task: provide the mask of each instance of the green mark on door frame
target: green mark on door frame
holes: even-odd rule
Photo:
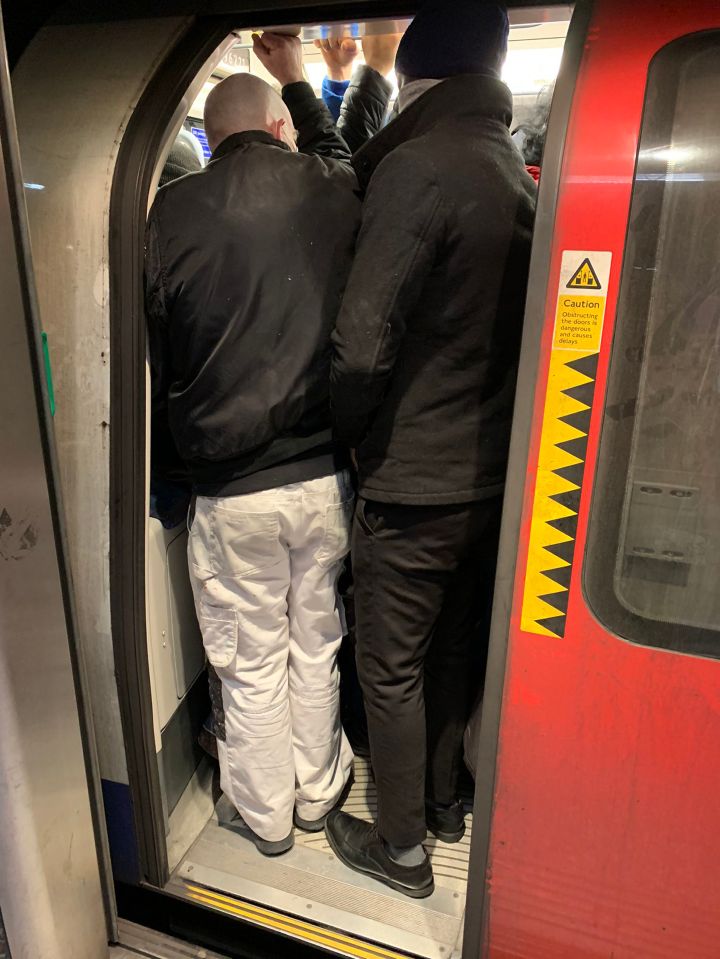
[[[47,333],[42,332],[41,336],[44,364],[48,391],[49,405],[51,414],[54,418],[56,408],[49,349]]]

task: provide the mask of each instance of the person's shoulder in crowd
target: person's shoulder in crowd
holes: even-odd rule
[[[178,133],[170,149],[159,180],[159,188],[171,182],[190,173],[201,171],[205,164],[203,153],[199,142],[189,130],[182,128]]]
[[[460,191],[482,177],[500,181],[515,176],[526,182],[524,161],[513,142],[508,128],[500,116],[484,115],[480,111],[474,116],[450,110],[444,115],[439,115],[429,126],[423,126],[392,148],[378,165],[378,169],[389,162],[399,167],[404,164],[409,174],[420,165],[426,171],[432,169],[443,179],[458,179],[456,186]],[[421,98],[409,108],[420,115],[425,107]],[[463,177],[458,178],[458,170],[463,170]],[[434,91],[430,91],[426,96],[432,96]]]

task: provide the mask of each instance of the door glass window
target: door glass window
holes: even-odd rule
[[[630,215],[586,561],[586,591],[595,613],[617,634],[639,643],[720,657],[720,123],[720,30],[683,38],[662,49],[651,62]]]

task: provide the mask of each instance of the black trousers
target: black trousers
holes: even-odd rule
[[[417,844],[426,839],[425,798],[444,804],[455,800],[462,753],[462,737],[487,654],[487,638],[479,629],[492,595],[502,497],[490,500],[450,506],[410,506],[358,500],[353,530],[352,548],[355,591],[358,672],[365,697],[372,763],[378,794],[378,830],[383,839],[399,847]]]
[[[340,708],[342,725],[355,755],[369,756],[367,724],[363,696],[357,672],[356,655],[356,639],[354,597],[354,584],[350,557],[347,558],[344,571],[340,576],[338,587],[344,606],[347,632],[343,639],[338,658],[338,663],[340,674]]]

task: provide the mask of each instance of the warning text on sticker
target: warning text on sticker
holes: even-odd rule
[[[558,301],[553,343],[553,349],[579,350],[591,352],[599,351],[602,332],[605,303],[605,297],[594,295],[569,294],[565,295],[560,294]]]

